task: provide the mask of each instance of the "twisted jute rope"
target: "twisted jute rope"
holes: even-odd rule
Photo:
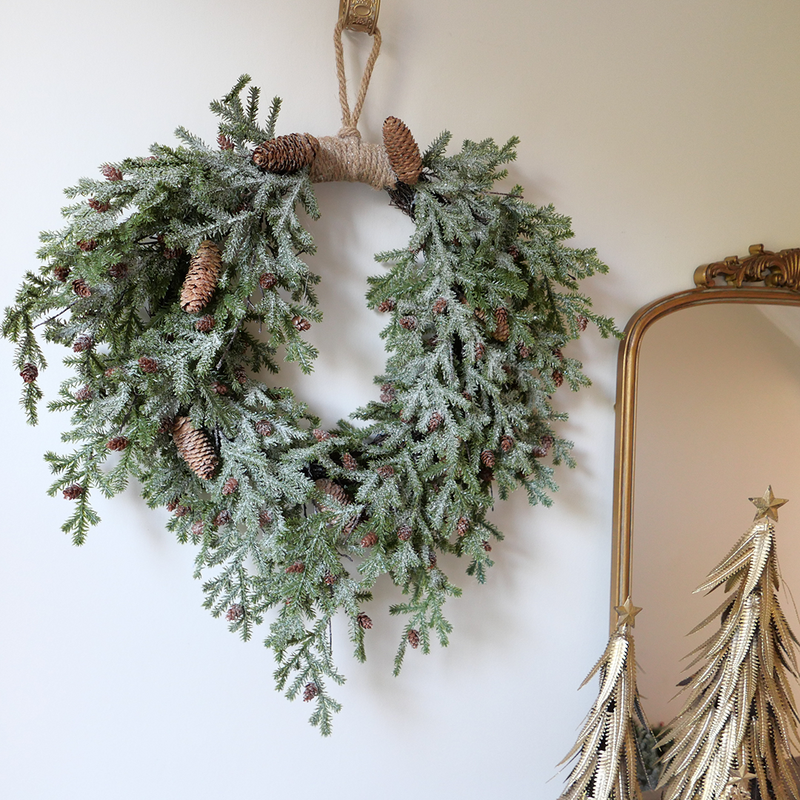
[[[355,105],[352,112],[349,105],[342,39],[343,23],[340,19],[334,30],[334,40],[340,104],[342,113],[342,127],[336,136],[319,137],[319,148],[310,172],[311,180],[315,182],[338,181],[352,181],[366,183],[377,189],[392,188],[396,187],[396,179],[383,145],[363,142],[357,128],[374,66],[379,54],[381,43],[381,32],[376,28],[373,35],[373,45],[365,66]]]

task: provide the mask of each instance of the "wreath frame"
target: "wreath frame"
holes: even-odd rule
[[[61,493],[76,506],[62,528],[79,546],[99,519],[90,502],[93,490],[112,498],[136,477],[147,505],[173,511],[168,527],[180,542],[197,545],[195,577],[203,579],[204,605],[244,639],[269,615],[267,646],[275,652],[277,689],[315,703],[310,720],[327,736],[338,705],[326,685],[345,681],[332,659],[329,622],[337,612],[346,613],[355,656],[366,658],[364,636],[373,624],[363,608],[377,579],[386,573],[407,598],[389,609],[405,619],[393,668],[399,672],[408,646],[429,652],[433,638],[446,646],[452,628],[442,610],[447,597],[461,594],[438,564],[438,556],[451,553],[470,560],[466,571],[482,583],[491,564],[491,542],[504,536],[486,517],[494,503],[493,484],[501,498],[523,486],[532,504],[552,502],[554,464],[574,465],[568,442],[552,426],[567,417],[553,408],[550,398],[563,382],[574,390],[589,384],[580,362],[561,353],[592,321],[603,337],[618,334],[611,319],[594,312],[578,281],[607,269],[592,250],[563,245],[572,235],[569,218],[524,202],[521,187],[495,192],[518,143],[465,142],[460,153],[448,156],[449,133],[438,136],[422,157],[422,172],[416,185],[400,183],[390,190],[391,202],[413,218],[416,227],[406,246],[375,255],[389,272],[369,279],[368,306],[388,314],[386,373],[375,378],[382,395],[327,432],[289,389],[267,385],[255,377],[262,371],[279,373],[279,348],[307,374],[317,354],[301,333],[322,318],[313,286],[320,280],[301,258],[315,247],[297,211],[319,217],[308,165],[284,174],[260,170],[252,157],[258,146],[274,140],[280,101],[274,98],[265,125],[258,124],[260,93],[245,74],[211,110],[221,118],[217,150],[181,127],[178,147],[153,144],[149,156],[102,165],[104,180],[82,179],[65,193],[75,202],[63,209],[67,228],[42,234],[41,270],[28,273],[3,322],[2,335],[15,342],[28,422],[35,424],[42,394],[36,379],[47,363],[35,329],[42,326],[45,340],[72,348],[64,363],[73,371],[47,409],[71,412],[71,427],[61,438],[77,446],[70,455],[45,454],[55,478],[49,494]],[[218,254],[206,303],[192,314],[180,305],[188,274],[212,244]],[[353,575],[342,559],[357,561]]]

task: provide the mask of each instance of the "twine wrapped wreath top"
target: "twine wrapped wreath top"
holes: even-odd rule
[[[83,179],[71,190],[65,230],[42,234],[41,270],[28,274],[3,322],[3,335],[18,344],[15,359],[29,421],[36,422],[44,355],[36,334],[68,348],[69,376],[48,408],[71,412],[71,426],[63,435],[73,452],[46,455],[55,477],[51,490],[74,504],[63,529],[80,545],[98,518],[91,505],[93,492],[113,497],[135,476],[148,505],[170,510],[169,530],[196,547],[196,576],[204,579],[205,606],[245,639],[269,614],[267,644],[277,657],[276,684],[290,697],[314,703],[311,721],[327,734],[337,705],[328,686],[345,680],[332,660],[330,621],[339,612],[347,617],[356,658],[365,659],[365,632],[391,621],[370,606],[373,585],[386,574],[405,596],[388,611],[398,617],[397,672],[408,648],[429,651],[432,639],[446,645],[452,628],[442,612],[447,598],[460,593],[439,562],[443,554],[467,558],[467,573],[484,582],[494,541],[503,537],[487,516],[496,500],[523,486],[532,503],[550,504],[554,464],[571,463],[570,444],[558,434],[552,396],[564,382],[574,390],[588,383],[579,363],[561,350],[593,321],[603,336],[616,333],[612,320],[595,313],[577,282],[606,268],[592,250],[568,248],[569,219],[523,201],[520,187],[495,192],[517,143],[465,142],[460,153],[446,156],[449,134],[442,134],[422,156],[408,128],[395,117],[385,121],[383,145],[364,144],[356,128],[381,38],[378,31],[352,114],[347,103],[339,27],[336,33],[343,125],[338,136],[274,135],[280,101],[274,100],[265,125],[258,122],[259,92],[245,75],[212,109],[221,119],[216,149],[179,127],[180,147],[153,145],[150,155],[102,166],[102,180]],[[309,373],[317,354],[304,335],[322,317],[313,288],[319,280],[302,258],[315,247],[303,220],[319,216],[312,183],[327,180],[357,180],[388,191],[393,204],[413,218],[415,230],[406,244],[376,256],[388,269],[369,280],[368,307],[386,315],[386,371],[375,379],[379,397],[326,431],[310,407],[272,377],[287,359]]]

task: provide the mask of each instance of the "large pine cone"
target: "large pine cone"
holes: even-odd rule
[[[312,164],[319,149],[319,142],[315,137],[309,134],[302,134],[294,133],[288,135],[276,137],[257,146],[253,152],[252,158],[255,165],[262,170],[280,174],[292,173]]]
[[[409,129],[402,121],[395,117],[388,117],[385,121],[383,127],[383,134],[384,144],[391,167],[400,182],[412,186],[418,182],[423,166],[419,148]]]
[[[178,417],[175,421],[173,428],[173,438],[179,453],[189,466],[201,479],[206,480],[212,478],[218,464],[218,460],[208,437],[204,432],[193,427],[188,417]]]
[[[508,340],[510,332],[510,328],[508,320],[508,313],[507,309],[500,307],[495,310],[495,317],[496,325],[494,334],[494,338],[499,341],[504,342]]]
[[[189,269],[182,288],[180,301],[181,307],[186,313],[196,313],[206,306],[215,290],[221,269],[221,252],[214,242],[207,240],[200,244],[198,250],[192,258]]]

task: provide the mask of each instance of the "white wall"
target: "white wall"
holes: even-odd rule
[[[147,511],[132,493],[101,508],[103,522],[82,549],[74,549],[59,531],[65,502],[44,497],[49,478],[40,453],[55,446],[64,420],[47,418],[38,429],[26,429],[16,401],[20,380],[9,366],[3,379],[3,524],[0,540],[0,796],[9,800],[273,797],[459,797],[556,798],[562,787],[553,767],[571,746],[595,689],[575,690],[605,645],[607,635],[616,344],[590,334],[570,353],[584,360],[594,388],[558,401],[572,414],[563,431],[576,441],[577,471],[560,474],[561,490],[553,509],[528,508],[522,495],[497,508],[496,520],[508,534],[486,587],[463,578],[464,598],[449,605],[455,628],[451,647],[425,658],[415,652],[398,680],[390,676],[398,622],[376,612],[367,665],[352,663],[344,636],[336,651],[349,678],[333,738],[325,741],[306,724],[307,707],[288,703],[271,689],[271,657],[255,642],[244,646],[201,609],[201,587],[191,579],[192,552],[163,531],[164,516]],[[552,203],[573,217],[578,246],[595,246],[613,273],[588,285],[600,310],[624,322],[636,308],[659,295],[689,286],[693,268],[761,241],[774,248],[797,245],[800,163],[797,153],[800,6],[790,0],[676,0],[664,4],[637,0],[384,1],[380,20],[385,42],[360,127],[374,141],[389,113],[406,120],[423,146],[444,127],[460,139],[522,137],[512,175],[533,202]],[[216,129],[206,106],[247,70],[265,93],[285,98],[279,131],[336,132],[338,115],[331,37],[338,0],[101,3],[96,0],[32,1],[5,7],[0,32],[0,222],[3,231],[4,305],[26,269],[36,267],[37,231],[60,226],[61,189],[104,162],[143,152],[181,124],[210,139]],[[314,227],[321,253],[313,267],[323,275],[328,323],[316,334],[358,349],[357,361],[327,351],[307,394],[323,398],[328,421],[358,405],[382,361],[377,319],[358,304],[374,251],[402,242],[407,223],[366,186],[321,187],[322,220]],[[51,395],[63,374],[56,366],[41,381]],[[12,349],[4,343],[0,355],[8,365]]]

